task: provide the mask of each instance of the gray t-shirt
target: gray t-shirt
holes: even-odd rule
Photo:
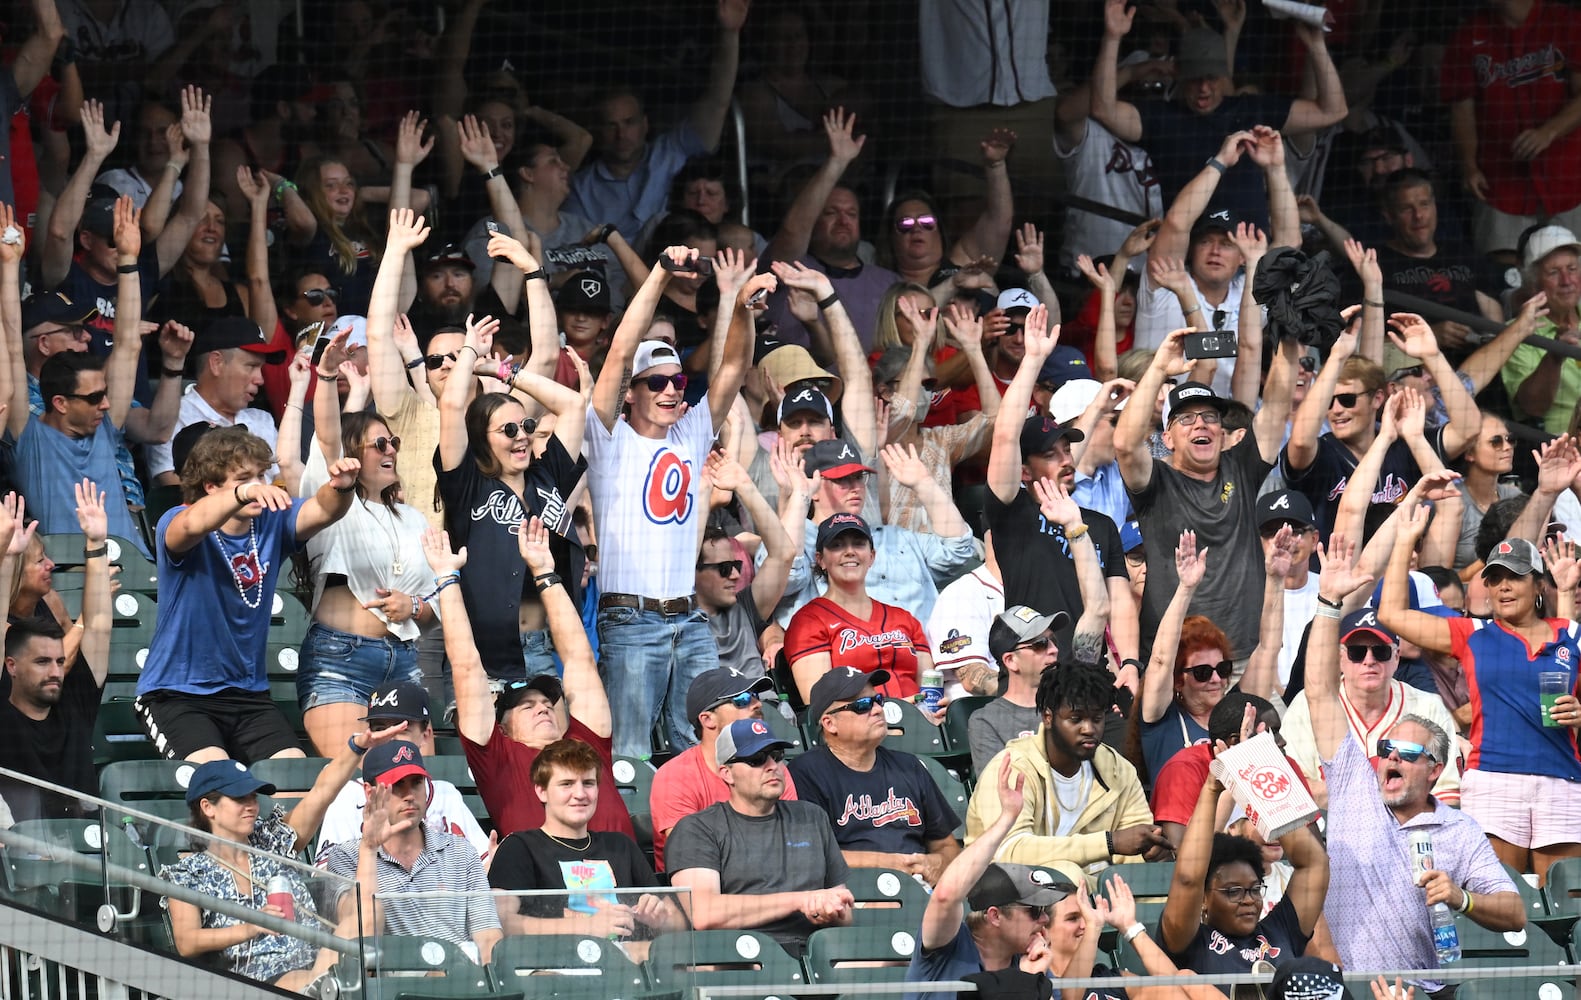
[[[732,895],[759,895],[782,892],[808,892],[846,884],[850,872],[837,844],[827,816],[818,806],[798,801],[781,801],[770,816],[754,817],[741,814],[724,801],[678,821],[666,843],[665,867],[673,873],[702,868],[719,873],[721,893]],[[799,913],[756,927],[799,956],[815,926]]]
[[[1163,614],[1179,583],[1173,555],[1182,530],[1195,530],[1198,549],[1211,549],[1210,570],[1194,595],[1188,612],[1208,617],[1226,633],[1234,649],[1225,651],[1234,659],[1249,655],[1258,642],[1264,559],[1257,530],[1256,504],[1258,489],[1272,467],[1259,453],[1255,432],[1250,430],[1239,444],[1223,454],[1217,474],[1210,482],[1188,477],[1164,461],[1154,459],[1150,481],[1143,491],[1129,490],[1146,545],[1148,585],[1144,592],[1140,621],[1143,644],[1149,648]],[[1150,649],[1142,650],[1144,663]]]
[[[709,626],[718,646],[720,665],[743,677],[754,678],[762,676],[765,672],[758,646],[758,636],[766,625],[756,606],[750,587],[744,587],[738,592],[736,603],[721,613],[709,615]]]
[[[1036,731],[1041,717],[1035,707],[1021,707],[1000,696],[974,713],[968,721],[968,733],[974,774],[982,775],[990,760],[1010,740]]]
[[[1475,544],[1486,511],[1478,506],[1469,496],[1464,496],[1462,524],[1454,559],[1455,568],[1462,568],[1476,561]],[[1498,483],[1496,487],[1496,497],[1500,500],[1521,496],[1523,491],[1514,484]],[[1581,529],[1581,525],[1566,525],[1566,533],[1573,534]]]

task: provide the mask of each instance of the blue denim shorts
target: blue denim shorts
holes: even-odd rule
[[[314,622],[310,627],[301,648],[297,678],[298,699],[303,712],[324,705],[338,703],[366,704],[377,686],[392,682],[422,683],[415,642],[396,639],[391,636],[372,638],[344,632]]]

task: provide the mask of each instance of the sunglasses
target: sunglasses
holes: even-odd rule
[[[760,752],[749,757],[738,757],[731,763],[741,763],[753,768],[760,768],[771,759],[777,763],[784,760],[784,749],[776,747],[771,749]]]
[[[1259,536],[1265,540],[1272,540],[1284,526],[1288,526],[1297,538],[1305,534],[1316,530],[1311,525],[1289,521],[1277,521],[1265,525],[1259,532]]]
[[[1350,408],[1355,406],[1361,394],[1357,393],[1337,393],[1332,397],[1331,406],[1337,405],[1343,408]]]
[[[1486,439],[1486,443],[1496,449],[1501,448],[1507,443],[1513,445],[1514,441],[1513,436],[1501,435],[1495,435]]]
[[[917,229],[925,231],[934,231],[937,227],[937,221],[934,215],[929,214],[917,216],[908,216],[897,219],[895,223],[895,230],[900,233],[909,233]]]
[[[1229,680],[1233,672],[1233,665],[1231,661],[1225,660],[1215,664],[1202,664],[1182,669],[1183,674],[1191,676],[1200,683],[1207,683],[1216,672],[1221,679]]]
[[[1419,377],[1423,375],[1425,371],[1425,367],[1421,365],[1417,365],[1398,369],[1391,373],[1389,377],[1389,381],[1397,381],[1403,378],[1412,377]]]
[[[91,406],[99,406],[107,396],[107,390],[98,390],[87,394],[73,393],[66,393],[60,394],[68,398],[82,401]]]
[[[1384,738],[1377,741],[1376,748],[1378,757],[1386,759],[1396,754],[1403,763],[1414,763],[1424,756],[1431,762],[1438,763],[1437,758],[1422,745],[1413,742]]]
[[[842,712],[848,712],[858,715],[864,715],[870,713],[874,707],[884,705],[885,697],[881,692],[876,694],[859,698],[843,706],[827,710],[826,714],[834,714]]]
[[[1261,899],[1265,894],[1265,887],[1261,882],[1248,886],[1237,885],[1217,887],[1213,887],[1213,891],[1220,893],[1231,903],[1238,904],[1250,897]]]
[[[1039,653],[1046,652],[1054,643],[1054,639],[1050,636],[1045,635],[1033,640],[1019,644],[1014,648],[1019,649],[1027,649]]]
[[[1350,662],[1358,664],[1364,662],[1366,656],[1370,651],[1376,663],[1387,663],[1393,658],[1394,650],[1392,646],[1387,644],[1368,644],[1356,643],[1345,645],[1346,654]]]
[[[678,391],[684,391],[688,383],[688,377],[684,372],[675,374],[656,374],[635,378],[630,383],[633,388],[639,385],[646,385],[650,392],[657,393],[664,391],[667,386],[673,384]]]
[[[1024,910],[1035,921],[1045,919],[1050,917],[1052,912],[1052,905],[1037,906],[1021,903],[1013,903],[1009,905],[1017,909]]]
[[[401,438],[398,436],[389,437],[381,436],[368,443],[377,451],[382,454],[387,452],[392,454],[398,452],[401,446]]]
[[[743,568],[743,560],[725,560],[716,562],[699,562],[696,566],[697,570],[713,569],[723,578],[728,578],[741,572]]]
[[[442,367],[446,360],[455,361],[459,352],[450,352],[443,354],[430,354],[425,356],[424,361],[428,370],[438,370]]]
[[[755,702],[759,700],[757,693],[749,690],[738,693],[714,704],[707,710],[711,711],[729,704],[741,710],[746,710]]]
[[[309,289],[302,292],[301,296],[309,305],[320,306],[327,300],[333,303],[338,301],[338,291],[332,288],[324,288],[322,289]]]
[[[530,436],[535,432],[538,421],[534,418],[528,418],[519,424],[515,422],[508,422],[495,429],[509,440],[513,440],[523,434]]]
[[[1318,366],[1317,359],[1309,356],[1302,356],[1298,361],[1298,365],[1301,370],[1310,373],[1316,372]]]

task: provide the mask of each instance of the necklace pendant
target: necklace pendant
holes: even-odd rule
[[[395,559],[390,566],[393,574],[398,577],[404,573],[404,563],[399,559]]]

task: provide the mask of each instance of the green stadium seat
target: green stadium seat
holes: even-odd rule
[[[328,758],[309,757],[305,758],[274,758],[255,762],[250,768],[256,778],[277,786],[273,798],[288,809],[311,789],[325,767],[332,763]]]
[[[1569,964],[1569,957],[1564,949],[1533,924],[1520,931],[1500,932],[1485,929],[1468,918],[1457,918],[1456,923],[1462,951],[1463,967],[1522,966],[1541,966]],[[1520,994],[1500,992],[1492,995],[1501,1000]]]
[[[158,751],[148,737],[140,720],[135,713],[133,699],[123,697],[106,697],[100,704],[94,731],[94,758],[96,765],[102,767],[118,761],[159,759]]]
[[[1456,1000],[1575,1000],[1576,995],[1574,982],[1568,979],[1529,977],[1501,978],[1469,980],[1460,984],[1456,991]]]
[[[793,745],[785,750],[786,758],[792,758],[804,752],[808,747],[805,735],[800,726],[793,718],[787,718],[779,708],[783,701],[778,703],[772,702],[763,702],[763,720],[775,737],[789,742]]]
[[[916,928],[850,926],[823,928],[815,931],[809,936],[805,961],[810,984],[818,986],[847,983],[888,983],[903,982],[915,945]]]
[[[1548,870],[1544,892],[1548,914],[1538,921],[1557,942],[1566,943],[1570,941],[1572,931],[1581,915],[1581,858],[1566,858],[1555,862]]]
[[[612,942],[595,938],[566,935],[514,935],[503,938],[495,947],[489,966],[497,989],[522,992],[526,998],[564,998],[568,1000],[624,1000],[648,993],[647,978],[641,966],[633,962]]]
[[[121,566],[121,573],[116,577],[123,591],[133,591],[143,594],[157,594],[157,565],[145,557],[135,544],[123,538],[111,535],[107,540],[108,555],[112,565]]]
[[[365,941],[365,971],[372,974],[366,982],[366,1000],[415,1000],[422,998],[486,997],[495,995],[487,968],[476,964],[454,943],[442,939],[384,934]],[[342,959],[335,971],[343,992],[357,984],[355,966]],[[520,997],[519,993],[503,994]]]
[[[425,758],[425,766],[432,778],[450,782],[463,794],[476,792],[476,781],[463,754],[453,754],[437,753]]]
[[[100,794],[106,801],[122,804],[160,817],[186,823],[190,813],[185,801],[186,786],[196,766],[186,761],[154,760],[127,760],[110,763],[100,772]]]
[[[887,868],[852,868],[845,884],[854,896],[853,925],[878,927],[895,926],[915,928],[919,926],[929,898],[928,890],[908,874]]]
[[[971,715],[994,700],[992,696],[968,696],[953,700],[947,709],[942,729],[944,738],[947,762],[960,771],[975,778],[972,769],[968,726]]]
[[[613,759],[611,769],[619,792],[632,819],[637,842],[651,863],[654,857],[653,827],[649,802],[652,783],[656,770],[651,762],[617,755]]]
[[[940,760],[931,756],[923,755],[919,757],[928,771],[934,782],[956,813],[960,821],[953,832],[958,839],[965,839],[965,821],[970,797],[965,784],[957,774],[947,769]]]
[[[664,934],[652,941],[646,967],[649,983],[657,991],[686,990],[693,986],[772,986],[785,988],[785,993],[764,992],[761,997],[782,1000],[794,994],[794,988],[807,982],[801,963],[765,934],[747,930],[713,930]]]

